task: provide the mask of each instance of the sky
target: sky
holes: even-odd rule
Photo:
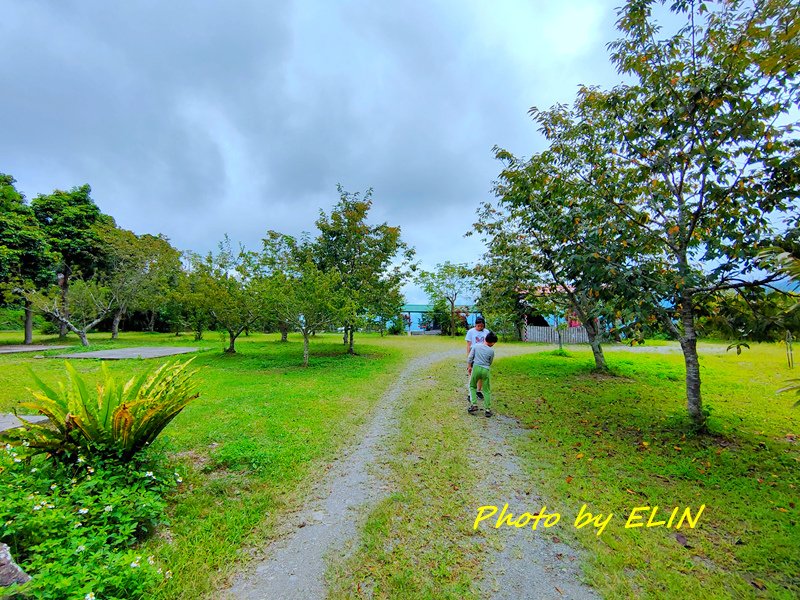
[[[475,221],[478,205],[493,198],[492,185],[501,169],[491,150],[497,145],[524,157],[543,148],[543,140],[527,113],[530,107],[572,102],[579,84],[613,85],[619,80],[604,46],[617,37],[615,8],[622,0],[432,1],[377,2],[368,0],[295,2],[290,0],[163,1],[30,0],[5,4],[0,27],[0,132],[0,170],[17,178],[17,188],[28,197],[89,183],[95,202],[121,226],[139,233],[165,234],[178,249],[207,252],[226,235],[254,250],[268,228],[293,235],[312,230],[321,210],[329,212],[338,199],[337,182],[352,193],[374,188],[371,220],[401,226],[403,239],[416,249],[420,267],[430,270],[443,261],[475,263],[485,249],[476,237],[463,237]],[[413,284],[405,289],[408,302],[426,302],[424,294]]]

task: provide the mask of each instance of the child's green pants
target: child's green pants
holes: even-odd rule
[[[482,392],[484,396],[484,407],[487,411],[490,407],[491,394],[490,381],[490,370],[485,367],[474,365],[473,368],[469,386],[470,398],[471,404],[475,406],[476,402],[477,383],[479,380],[483,380]]]

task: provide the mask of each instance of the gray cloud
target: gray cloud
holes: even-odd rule
[[[255,247],[267,228],[294,233],[312,229],[320,207],[327,210],[337,201],[336,182],[355,192],[375,187],[375,218],[400,225],[427,268],[445,260],[474,262],[482,250],[475,238],[464,239],[479,202],[488,199],[497,168],[490,150],[495,143],[527,156],[543,144],[527,114],[528,107],[571,101],[578,83],[612,84],[616,79],[603,47],[615,36],[613,3],[572,0],[561,2],[346,2],[273,2],[238,0],[224,3],[139,1],[119,4],[96,1],[57,2],[42,0],[7,5],[0,27],[0,67],[8,93],[0,94],[0,170],[12,173],[27,196],[90,182],[96,202],[122,225],[138,232],[164,232],[180,248],[204,251],[215,246],[224,233]]]

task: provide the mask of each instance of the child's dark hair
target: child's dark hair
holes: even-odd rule
[[[486,343],[497,343],[498,339],[497,335],[493,332],[489,332],[485,339]]]

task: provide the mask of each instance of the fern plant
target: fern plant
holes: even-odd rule
[[[34,399],[19,405],[46,415],[51,423],[43,425],[27,423],[22,427],[0,434],[0,441],[16,446],[26,455],[45,453],[59,460],[67,462],[76,460],[80,450],[117,456],[125,462],[152,442],[180,411],[199,395],[194,389],[193,376],[197,371],[186,368],[194,359],[181,363],[167,363],[132,378],[123,384],[118,382],[103,363],[101,378],[97,385],[96,395],[91,393],[85,381],[70,364],[66,363],[67,381],[54,390],[33,374],[40,391],[31,391]]]

